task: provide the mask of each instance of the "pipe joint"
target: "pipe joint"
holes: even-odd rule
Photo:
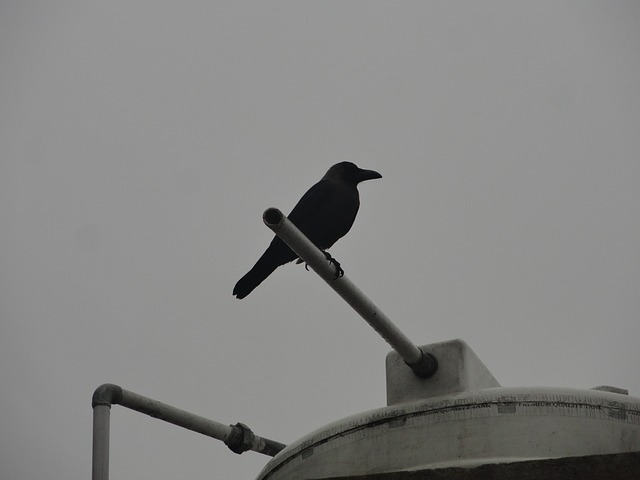
[[[249,427],[242,423],[238,423],[230,426],[232,430],[228,438],[225,443],[231,451],[237,454],[241,454],[246,451],[251,450],[255,442],[255,435]]]
[[[434,375],[438,368],[438,362],[436,358],[432,355],[423,351],[420,348],[421,357],[418,361],[413,363],[405,362],[413,371],[418,377],[423,378],[429,378]]]
[[[92,407],[99,405],[105,405],[110,406],[113,404],[118,404],[122,399],[122,388],[117,385],[107,383],[98,387],[94,392],[92,399]]]

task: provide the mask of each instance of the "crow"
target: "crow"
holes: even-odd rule
[[[357,186],[361,181],[383,178],[377,171],[361,169],[351,162],[342,162],[332,166],[317,184],[311,187],[303,196],[288,216],[289,220],[319,248],[324,251],[329,248],[349,231],[354,222],[360,204]],[[299,258],[279,237],[275,236],[267,249],[251,270],[238,281],[233,290],[233,294],[240,300],[248,295],[278,267]]]

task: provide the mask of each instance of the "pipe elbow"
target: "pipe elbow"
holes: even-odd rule
[[[122,388],[117,385],[107,383],[98,387],[94,392],[92,398],[92,407],[99,405],[106,405],[110,406],[113,404],[117,404],[121,402],[122,396]]]

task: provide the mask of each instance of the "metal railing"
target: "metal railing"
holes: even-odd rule
[[[328,260],[327,255],[319,249],[279,210],[275,208],[268,208],[263,215],[263,222],[279,237],[312,269],[332,288],[373,328],[382,336],[401,357],[417,376],[427,378],[435,373],[438,365],[435,357],[421,350],[402,332],[395,325],[377,306],[346,277],[343,272],[339,276],[335,262]]]
[[[226,425],[188,412],[124,389],[119,386],[111,384],[104,384],[96,389],[92,397],[93,419],[92,476],[92,480],[108,480],[109,474],[110,409],[114,403],[173,424],[222,441],[234,452],[239,454],[249,450],[270,456],[274,456],[286,446],[284,444],[256,435],[244,424]]]

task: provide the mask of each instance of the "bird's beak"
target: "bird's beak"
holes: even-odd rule
[[[371,170],[359,169],[358,174],[358,182],[374,179],[382,178],[381,174],[375,171]]]

